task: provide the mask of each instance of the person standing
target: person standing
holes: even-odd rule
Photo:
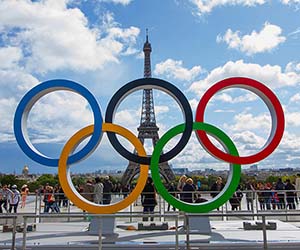
[[[56,198],[55,193],[55,191],[53,187],[52,186],[48,186],[48,193],[49,191],[47,198],[48,199],[47,202],[48,202],[47,204],[48,206],[46,212],[48,213],[51,208],[51,212],[59,213],[60,211],[60,209],[58,205],[55,196]]]
[[[271,205],[272,197],[271,187],[272,187],[270,183],[266,183],[264,187],[264,196],[266,209],[269,210],[271,209]]]
[[[84,186],[83,184],[82,196],[89,201],[93,202],[94,200],[94,187],[91,180],[87,180],[87,181]]]
[[[112,182],[110,180],[109,176],[105,176],[105,179],[103,185],[103,204],[110,204],[111,200],[111,194],[113,186]]]
[[[264,185],[262,183],[258,183],[258,189],[259,191],[257,193],[257,198],[260,206],[260,210],[264,210],[266,209],[265,202],[265,198]]]
[[[193,196],[196,190],[195,186],[193,184],[193,180],[190,178],[189,177],[186,181],[186,183],[183,188],[183,199],[181,199],[185,202],[189,203],[193,203]]]
[[[13,208],[15,214],[16,213],[17,213],[18,204],[19,204],[21,198],[20,193],[17,189],[17,186],[15,185],[13,185],[11,191],[13,191],[9,194],[8,198],[9,206],[9,213],[11,213]]]
[[[26,202],[27,197],[29,192],[28,186],[25,184],[24,184],[21,189],[21,208],[25,208]]]
[[[8,212],[8,208],[7,207],[8,203],[8,199],[9,195],[13,192],[7,187],[6,183],[5,185],[2,185],[4,186],[0,188],[0,213],[3,213],[3,209],[7,212]]]
[[[279,200],[278,203],[278,209],[285,209],[286,205],[285,199],[285,195],[283,191],[281,190],[285,190],[285,186],[284,183],[283,183],[281,178],[278,178],[278,180],[275,186],[275,190],[279,192],[277,192],[278,200]],[[280,192],[281,191],[283,192]]]
[[[287,202],[289,209],[296,209],[295,202],[295,189],[294,185],[290,182],[290,179],[287,179],[286,181],[285,190],[289,190],[286,192]]]
[[[211,187],[211,197],[213,198],[217,196],[221,191],[224,187],[223,181],[221,177],[219,176],[216,181]]]
[[[243,194],[240,189],[240,184],[238,187],[231,198],[230,197],[229,201],[231,205],[232,211],[237,210],[241,210],[241,202],[243,195]]]
[[[152,214],[154,213],[154,209],[157,204],[156,197],[156,192],[154,186],[153,181],[151,177],[148,177],[147,182],[142,192],[141,197],[143,209],[143,213],[148,214]],[[148,221],[148,217],[143,217],[143,221]],[[151,221],[153,221],[155,217],[151,217]]]
[[[300,200],[300,173],[297,173],[297,176],[295,180],[295,187],[297,196],[297,200]]]
[[[184,185],[185,185],[187,178],[187,176],[186,175],[182,175],[179,180],[179,181],[177,185],[177,189],[179,193],[179,196],[180,200],[183,200],[183,196],[185,195],[182,194]]]
[[[0,183],[0,213],[3,213],[2,205],[3,207],[3,205],[6,201],[6,199],[4,199],[4,194],[2,185]]]
[[[211,197],[214,198],[219,194],[224,187],[225,185],[224,186],[223,181],[221,177],[219,176],[216,181],[211,187],[210,192],[211,190]],[[216,209],[219,211],[219,208]]]
[[[102,204],[103,200],[103,188],[104,188],[102,183],[101,182],[99,177],[97,177],[95,178],[94,193],[94,202],[97,204]]]
[[[255,189],[253,184],[249,181],[246,186],[246,196],[247,210],[249,211],[253,211],[254,207],[254,206],[253,202],[254,204],[255,194]]]
[[[168,189],[168,191],[172,196],[177,197],[176,191],[176,187],[175,187],[174,183],[171,183]],[[170,208],[171,206],[168,202],[168,206],[167,211],[170,211]],[[177,210],[176,209],[173,205],[173,211]]]

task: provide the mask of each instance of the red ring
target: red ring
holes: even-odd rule
[[[226,162],[238,164],[249,164],[256,163],[270,155],[276,148],[279,144],[283,135],[285,123],[284,119],[284,115],[282,107],[278,99],[272,91],[267,87],[261,83],[255,80],[249,78],[237,77],[225,79],[215,84],[210,88],[207,91],[201,99],[197,107],[195,121],[198,122],[204,122],[204,112],[207,105],[212,96],[218,92],[224,89],[232,87],[237,87],[246,89],[251,91],[258,95],[265,102],[269,109],[271,113],[272,120],[272,124],[271,133],[263,149],[257,153],[253,155],[247,156],[234,156],[224,152],[217,148],[210,140],[207,135],[205,131],[196,131],[197,136],[199,141],[206,150],[215,157]],[[274,126],[277,128],[274,131]]]

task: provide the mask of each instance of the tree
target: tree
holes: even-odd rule
[[[44,174],[40,176],[36,181],[36,182],[38,186],[42,185],[45,186],[47,184],[51,185],[49,186],[54,186],[59,183],[58,179],[58,175],[54,176],[50,174]]]

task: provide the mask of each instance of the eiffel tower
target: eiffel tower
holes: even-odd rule
[[[142,109],[141,113],[140,126],[137,128],[138,132],[138,137],[144,146],[145,139],[151,139],[153,147],[154,148],[159,138],[158,132],[159,128],[157,127],[156,122],[154,108],[153,93],[152,89],[143,89]],[[143,48],[144,56],[144,78],[151,78],[151,65],[150,54],[152,50],[151,45],[148,40],[148,31],[146,31],[146,41]],[[122,185],[128,185],[131,181],[140,171],[140,167],[138,163],[132,162],[130,161],[126,170],[122,178]],[[175,176],[167,161],[159,164],[160,173],[168,183],[175,179]]]

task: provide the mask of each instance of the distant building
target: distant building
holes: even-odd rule
[[[285,172],[289,172],[287,173],[292,172],[295,171],[293,170],[295,169],[288,167],[290,168],[279,168],[279,171]]]
[[[187,169],[189,168],[173,168],[173,171],[175,175],[185,175],[190,173],[191,172]]]
[[[251,165],[249,169],[249,171],[254,171],[252,172],[257,171],[258,171],[258,165],[256,164],[252,165]]]
[[[27,178],[29,173],[29,168],[26,164],[23,168],[22,173],[23,177]]]

